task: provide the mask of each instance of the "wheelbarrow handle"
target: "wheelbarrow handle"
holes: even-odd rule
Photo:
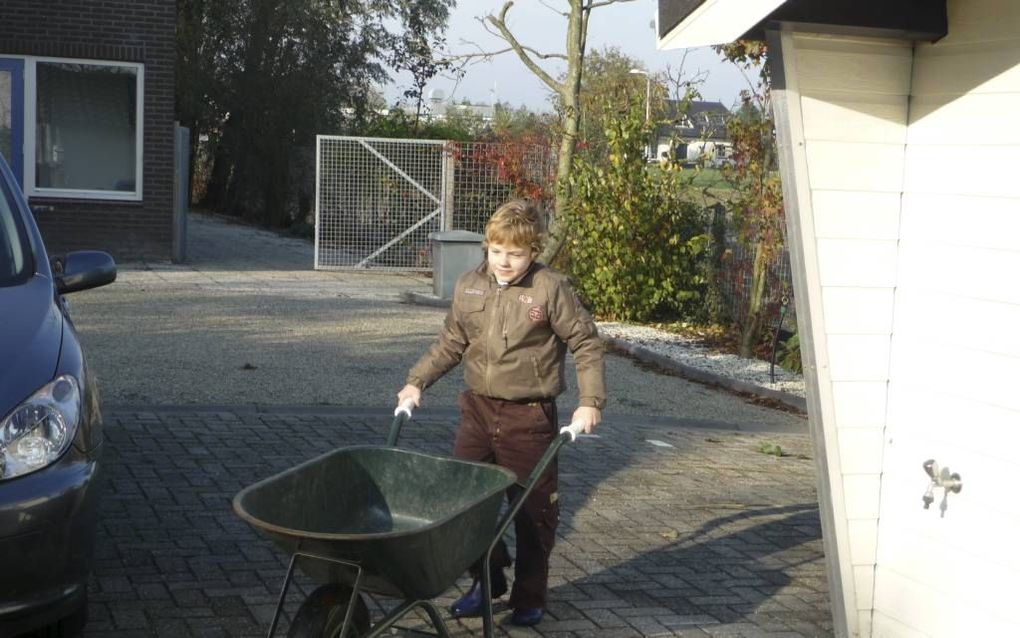
[[[572,442],[576,441],[577,436],[584,433],[585,429],[583,424],[579,422],[572,422],[571,424],[560,429],[560,435],[569,434],[571,443]]]
[[[508,527],[510,522],[523,504],[524,499],[529,495],[544,473],[548,466],[557,455],[560,449],[565,443],[575,441],[577,435],[584,431],[584,425],[575,422],[561,429],[532,470],[527,480],[523,485],[523,489],[512,502],[501,524],[496,538],[493,542],[493,547]]]
[[[394,416],[400,415],[401,413],[406,414],[407,419],[410,420],[412,416],[413,411],[416,406],[415,401],[409,398],[401,402],[394,411]]]
[[[394,411],[394,418],[387,441],[387,446],[395,447],[397,443],[403,425],[412,418],[413,410],[416,406],[413,399],[405,399]]]

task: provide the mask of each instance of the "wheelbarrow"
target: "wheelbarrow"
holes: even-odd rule
[[[504,493],[517,480],[514,473],[506,468],[396,448],[401,428],[412,417],[410,403],[396,409],[386,446],[353,446],[334,450],[243,489],[232,502],[236,514],[292,556],[268,634],[274,636],[296,567],[321,586],[306,598],[293,618],[288,636],[320,636],[346,638],[376,638],[416,607],[424,609],[438,637],[449,638],[449,630],[432,600],[450,588],[471,565],[483,556],[483,629],[485,638],[494,636],[489,557],[536,483],[564,442],[573,441],[583,428],[576,423],[561,429],[503,516],[499,517]],[[373,626],[362,593],[393,597],[403,600]]]

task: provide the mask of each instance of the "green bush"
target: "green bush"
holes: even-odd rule
[[[567,243],[567,266],[579,292],[600,317],[615,320],[644,321],[657,317],[695,317],[703,310],[706,290],[705,257],[709,241],[707,211],[689,201],[690,178],[675,165],[667,164],[650,171],[643,153],[652,128],[645,120],[643,99],[627,104],[623,113],[607,109],[603,123],[609,153],[601,164],[581,153],[575,161],[571,179],[573,199],[569,215],[570,228]]]
[[[800,374],[804,372],[801,357],[801,351],[799,341],[799,333],[795,333],[784,342],[780,344],[778,356],[778,361],[781,367],[791,372]]]

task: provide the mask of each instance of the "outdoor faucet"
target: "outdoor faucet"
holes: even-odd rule
[[[962,488],[962,479],[958,473],[951,473],[948,467],[940,467],[934,459],[929,459],[921,465],[931,479],[922,498],[924,509],[928,509],[934,499],[934,489],[940,486],[943,490],[943,497],[940,503],[940,516],[944,517],[948,504],[948,492],[959,493]]]

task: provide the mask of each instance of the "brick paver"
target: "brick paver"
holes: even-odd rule
[[[537,630],[500,626],[500,636],[588,637],[623,638],[641,636],[830,636],[832,632],[809,439],[803,434],[753,434],[646,424],[636,419],[602,428],[600,438],[589,438],[565,449],[561,466],[563,515],[553,559],[549,613]],[[106,467],[109,483],[102,509],[86,636],[265,636],[288,559],[231,512],[231,499],[243,487],[338,446],[383,442],[390,420],[383,414],[317,411],[267,412],[193,409],[188,410],[114,411],[107,415]],[[405,431],[402,447],[447,454],[456,424],[451,417],[431,417],[423,410]],[[450,622],[454,636],[481,636],[481,621]],[[759,452],[762,442],[779,443],[787,454],[781,458]],[[470,583],[463,579],[438,602],[444,607]],[[290,600],[292,610],[311,585],[300,579]],[[505,605],[497,606],[497,623],[506,618]],[[424,621],[409,619],[403,624],[425,628]]]

